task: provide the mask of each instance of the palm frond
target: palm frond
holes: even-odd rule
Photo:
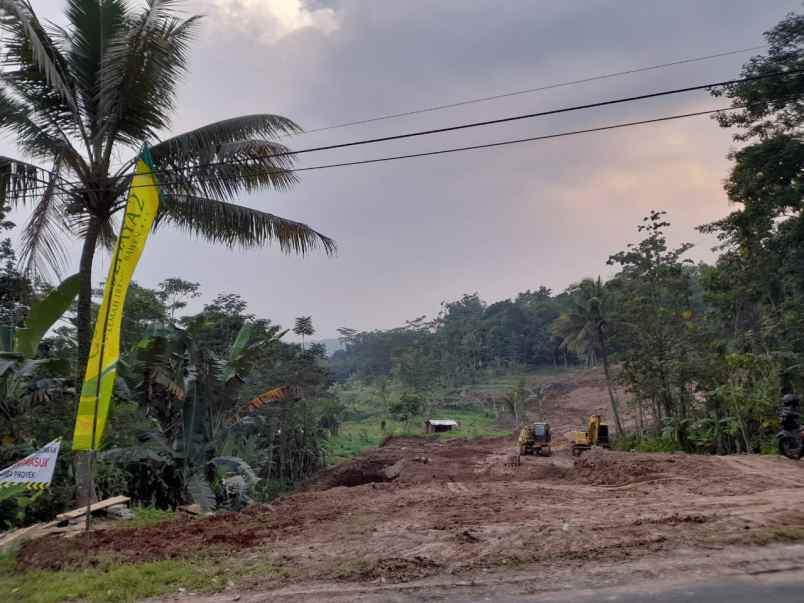
[[[292,120],[278,115],[268,114],[254,114],[222,120],[176,136],[153,146],[151,152],[155,162],[168,161],[182,165],[188,162],[197,162],[202,160],[221,146],[230,143],[237,143],[257,138],[262,139],[272,139],[284,135],[302,132],[301,128]]]
[[[59,122],[59,117],[47,112],[39,111],[36,100],[29,97],[29,93],[14,82],[9,80],[0,71],[0,80],[5,86],[0,92],[0,129],[16,135],[18,147],[28,156],[41,160],[51,160],[56,156],[61,156],[66,167],[78,175],[87,173],[89,170],[83,157],[75,148]]]
[[[316,231],[307,225],[254,209],[213,199],[187,195],[163,194],[155,227],[165,220],[181,229],[215,243],[222,243],[228,246],[254,247],[274,242],[278,244],[283,252],[303,255],[320,247],[328,254],[333,254],[336,250],[336,244],[332,239]]]
[[[287,146],[267,139],[284,133],[298,131],[296,124],[284,117],[273,115],[252,115],[225,120],[185,133],[154,146],[151,151],[163,188],[179,193],[229,200],[234,200],[241,194],[255,192],[266,188],[287,189],[298,181],[292,170],[294,158]]]
[[[194,503],[198,504],[204,512],[211,512],[215,510],[217,505],[215,495],[208,481],[201,471],[192,474],[187,481],[187,489],[190,496]]]
[[[103,56],[112,39],[119,35],[129,20],[129,8],[124,0],[105,0],[101,2],[94,0],[68,0],[65,14],[71,29],[57,31],[58,37],[64,41],[67,50],[65,56],[72,74],[75,80],[79,98],[88,121],[90,135],[95,134],[98,128],[99,112],[98,108],[100,85],[100,73]]]
[[[0,156],[0,207],[9,204],[16,206],[29,202],[38,197],[38,191],[50,184],[49,173],[45,170],[33,164],[11,158]]]
[[[6,33],[8,38],[5,42],[7,52],[4,61],[6,66],[15,67],[21,71],[30,71],[33,67],[40,72],[48,86],[47,92],[52,92],[58,95],[77,116],[78,110],[65,59],[36,16],[29,0],[0,0],[0,26]],[[28,73],[28,78],[33,82],[35,74]]]
[[[22,233],[19,263],[24,273],[45,275],[52,273],[56,278],[60,276],[67,260],[67,254],[61,238],[69,232],[64,213],[64,196],[57,186],[57,182],[61,177],[62,156],[58,156],[54,162],[47,185],[41,199],[34,209],[32,214]]]
[[[98,238],[98,245],[108,251],[112,251],[117,241],[118,226],[113,216],[111,216],[106,220],[101,223]]]
[[[96,135],[107,138],[107,154],[116,140],[135,146],[144,140],[155,139],[157,131],[168,127],[175,100],[175,89],[179,79],[186,72],[189,43],[201,17],[195,16],[182,20],[171,16],[170,8],[175,4],[172,0],[151,0],[145,10],[133,20],[131,26],[122,29],[111,38],[105,52],[99,74],[100,82],[98,110],[102,127]]]

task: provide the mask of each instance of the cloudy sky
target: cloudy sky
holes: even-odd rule
[[[721,184],[727,173],[731,135],[704,117],[543,142],[374,165],[306,172],[294,192],[257,194],[244,203],[310,224],[338,241],[338,257],[287,257],[272,248],[245,252],[216,247],[165,229],[156,234],[145,253],[135,278],[147,287],[173,275],[202,283],[206,302],[218,292],[238,292],[249,301],[251,311],[288,326],[297,315],[312,315],[320,337],[333,337],[338,326],[366,329],[396,327],[409,318],[437,313],[440,302],[474,291],[492,302],[544,284],[557,291],[585,276],[607,275],[606,257],[636,238],[635,226],[651,208],[666,209],[673,224],[671,240],[695,242],[694,258],[709,259],[711,243],[693,229],[730,211]],[[193,50],[191,73],[180,88],[175,132],[239,114],[271,112],[289,116],[308,129],[762,44],[762,33],[801,2],[781,0],[677,0],[673,2],[634,0],[405,0],[185,0],[183,11],[208,15]],[[745,54],[393,120],[298,136],[287,141],[294,149],[516,114],[736,77]],[[537,135],[717,107],[723,103],[702,92],[391,143],[299,156],[299,166],[368,158]],[[63,0],[32,0],[41,15],[59,22]],[[108,257],[97,262],[98,275],[108,268]],[[0,152],[11,152],[9,140],[2,142]]]

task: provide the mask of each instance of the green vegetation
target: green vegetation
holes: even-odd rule
[[[342,424],[337,435],[332,436],[326,443],[327,459],[331,465],[348,460],[365,450],[379,446],[389,436],[425,436],[424,426],[425,416],[420,416],[406,422],[383,419],[380,414],[357,421],[347,421]],[[459,427],[453,431],[431,434],[427,437],[448,438],[469,438],[506,436],[511,434],[511,430],[502,428],[498,425],[492,412],[474,408],[458,409],[449,408],[441,412],[434,413],[433,418],[448,418],[458,421]]]
[[[153,509],[168,509],[192,501],[209,510],[217,507],[237,509],[255,500],[268,499],[324,466],[324,442],[341,424],[340,407],[329,390],[332,380],[318,346],[302,347],[281,341],[287,331],[247,312],[247,302],[232,294],[218,296],[197,314],[177,316],[175,311],[198,292],[199,285],[170,278],[156,290],[133,286],[129,291],[126,315],[123,326],[123,354],[110,424],[98,467],[97,486],[99,497],[125,494],[142,507],[132,525],[142,525],[171,516]],[[7,349],[4,353],[4,370],[0,376],[0,438],[0,466],[5,467],[58,436],[64,439],[53,485],[35,497],[17,496],[0,500],[0,526],[11,527],[52,519],[55,514],[74,506],[70,446],[75,409],[71,375],[75,354],[75,330],[68,322],[40,342],[36,359],[27,359]],[[289,386],[287,394],[255,409],[246,404],[256,395],[276,386]],[[47,291],[31,286],[28,295],[32,299],[46,299]],[[19,315],[23,326],[37,308],[48,304],[33,304],[31,313]],[[0,311],[16,302],[0,300]]]
[[[121,523],[121,527],[128,528],[132,528],[143,527],[160,523],[166,521],[172,520],[176,518],[176,513],[175,511],[137,505],[132,508],[134,514],[134,518]]]
[[[219,560],[203,559],[168,560],[136,564],[116,564],[88,569],[63,571],[17,571],[15,552],[0,554],[0,592],[4,593],[6,600],[12,600],[22,603],[57,603],[68,600],[78,600],[93,603],[132,603],[146,598],[179,593],[179,588],[189,592],[207,593],[223,590],[230,580],[239,578],[256,569]],[[263,565],[258,570],[263,575],[271,571]]]

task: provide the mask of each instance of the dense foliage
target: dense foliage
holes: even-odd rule
[[[319,347],[303,350],[301,346],[281,341],[287,331],[247,312],[247,303],[235,294],[218,295],[198,313],[180,316],[175,313],[199,293],[199,285],[173,278],[153,290],[134,284],[129,291],[123,328],[123,351],[110,426],[100,457],[97,487],[99,496],[127,494],[140,503],[165,508],[193,501],[208,507],[238,508],[254,498],[269,496],[310,475],[325,464],[324,442],[340,425],[341,409],[327,391],[332,381]],[[0,463],[4,467],[58,436],[65,439],[54,486],[37,496],[9,496],[0,501],[0,521],[8,525],[47,518],[71,505],[75,492],[70,446],[75,409],[73,379],[75,356],[74,308],[38,347],[38,359],[29,359],[8,348],[0,354]],[[5,328],[20,333],[30,324],[37,299],[51,290],[35,286],[8,266],[19,295],[9,291],[0,302],[3,307],[18,310]],[[246,403],[262,391],[279,386],[291,386],[297,397],[276,400],[256,410]],[[29,305],[19,306],[19,296],[24,294]]]

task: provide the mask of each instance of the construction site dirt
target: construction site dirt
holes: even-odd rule
[[[20,567],[53,569],[89,565],[114,558],[130,562],[173,558],[203,553],[256,558],[278,571],[245,579],[244,588],[266,590],[321,583],[396,584],[435,578],[458,581],[505,572],[549,567],[578,568],[666,555],[692,546],[702,550],[757,546],[804,539],[804,464],[783,458],[753,455],[725,456],[635,453],[594,449],[575,459],[558,433],[552,457],[522,457],[519,467],[506,462],[515,451],[515,437],[471,440],[430,437],[389,438],[382,447],[365,452],[351,462],[327,470],[302,491],[240,513],[173,521],[149,527],[97,531],[80,540],[48,537],[24,544],[17,558]],[[578,414],[576,428],[594,405],[573,397],[574,393],[605,402],[600,386],[593,395],[580,388],[561,394],[565,403],[556,405]],[[544,413],[562,428],[572,422],[568,416],[552,416],[549,404]]]

